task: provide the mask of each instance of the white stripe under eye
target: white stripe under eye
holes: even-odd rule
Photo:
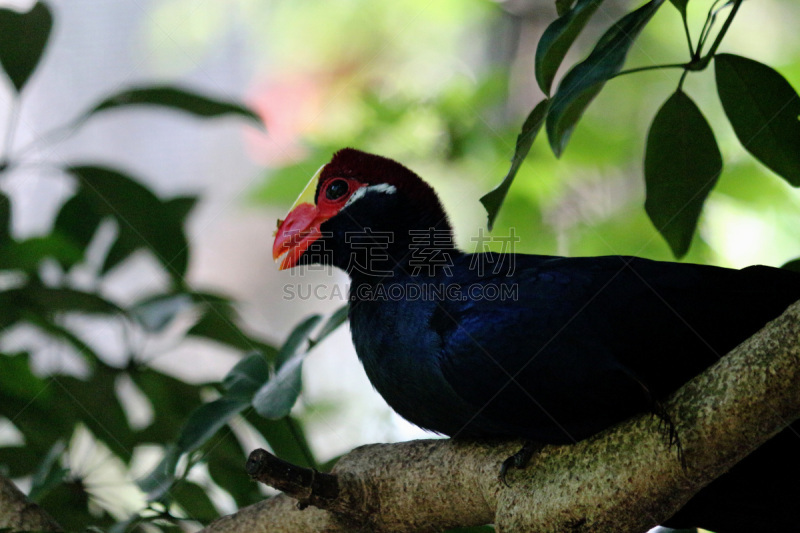
[[[394,194],[396,191],[396,187],[389,184],[383,183],[381,184],[373,185],[357,189],[348,199],[342,209],[347,207],[365,195],[369,192],[374,192],[386,194]]]

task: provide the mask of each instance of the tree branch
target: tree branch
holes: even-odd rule
[[[47,512],[37,505],[29,501],[21,491],[9,480],[0,475],[0,530],[7,528],[12,531],[64,531]]]
[[[451,527],[494,523],[500,531],[645,531],[670,517],[697,492],[800,416],[800,302],[675,393],[663,406],[679,435],[685,463],[682,467],[675,445],[671,447],[656,416],[639,416],[572,446],[544,446],[523,472],[511,471],[507,488],[496,478],[502,461],[519,448],[520,442],[470,442],[447,439],[363,446],[342,457],[325,483],[336,487],[336,493],[317,493],[318,475],[294,474],[295,486],[279,485],[304,502],[316,506],[299,511],[296,500],[282,494],[211,523],[205,530],[210,533],[253,531],[439,531]],[[271,460],[259,450],[252,455],[249,471],[261,478],[260,463]]]

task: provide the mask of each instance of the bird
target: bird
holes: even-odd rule
[[[570,257],[491,252],[467,253],[458,249],[448,217],[433,188],[410,169],[392,159],[344,147],[316,173],[276,230],[272,253],[281,270],[311,264],[335,265],[351,277],[348,315],[354,348],[372,385],[399,415],[421,428],[455,438],[522,438],[527,446],[502,466],[523,464],[534,449],[527,443],[566,444],[578,442],[639,413],[660,413],[660,402],[800,299],[800,275],[788,270],[756,265],[739,270],[706,265],[658,261],[632,256]],[[800,518],[796,505],[800,481],[800,425],[795,422],[697,494],[664,525],[677,528],[700,527],[720,532],[764,530],[771,527],[796,528]]]

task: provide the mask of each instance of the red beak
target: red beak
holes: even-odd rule
[[[317,186],[322,167],[318,172],[314,175],[292,207],[285,220],[279,221],[273,246],[273,258],[277,261],[285,254],[279,266],[280,271],[296,266],[300,258],[310,245],[321,236],[320,225],[336,213],[322,214],[314,203]]]
[[[288,269],[296,265],[302,255],[314,241],[318,239],[321,235],[320,225],[330,217],[321,215],[314,204],[303,203],[296,206],[280,224],[277,230],[273,247],[273,258],[277,261],[282,255],[286,254],[279,266],[280,270]]]

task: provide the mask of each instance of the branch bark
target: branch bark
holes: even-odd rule
[[[9,480],[0,475],[0,530],[7,528],[12,531],[63,531],[59,524],[45,511],[37,505],[29,501],[21,491]]]
[[[295,487],[280,486],[315,507],[298,510],[297,501],[284,493],[211,523],[204,531],[211,533],[234,532],[439,531],[452,527],[494,523],[499,531],[645,531],[670,517],[696,493],[800,416],[800,302],[675,393],[664,406],[680,438],[685,466],[679,461],[675,447],[670,445],[657,418],[647,415],[636,417],[573,446],[544,446],[524,471],[509,472],[510,488],[500,483],[497,476],[501,462],[520,447],[521,442],[469,442],[447,439],[361,446],[342,458],[332,472],[337,491],[333,498],[314,493],[311,482],[300,481]],[[251,464],[254,475],[262,474]]]

